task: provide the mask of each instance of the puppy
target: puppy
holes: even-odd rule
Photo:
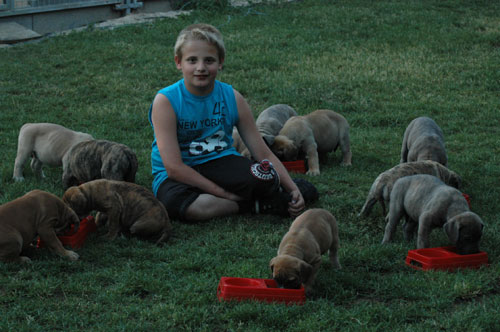
[[[271,146],[274,142],[275,137],[289,118],[298,114],[291,106],[284,104],[277,104],[269,107],[260,113],[256,120],[257,129],[268,146]],[[239,153],[248,158],[252,158],[248,149],[242,140],[237,129],[234,127],[232,136],[234,141],[233,145]]]
[[[74,211],[69,208],[63,201],[53,194],[39,190],[33,190],[21,197],[0,206],[0,260],[7,262],[31,262],[30,258],[22,256],[22,252],[27,250],[38,235],[49,249],[61,256],[65,257],[71,260],[77,260],[80,255],[70,250],[66,250],[61,243],[56,234],[61,234],[70,228],[72,224],[79,225],[79,219]]]
[[[320,175],[319,163],[319,159],[325,159],[328,152],[334,151],[340,146],[343,156],[342,166],[350,166],[352,154],[350,149],[349,126],[346,119],[336,112],[329,110],[317,110],[305,116],[293,116],[288,120],[275,138],[274,142],[270,148],[279,159],[286,161],[296,160],[300,152],[304,153],[308,161],[308,170],[306,174],[311,175]]]
[[[121,180],[129,182],[135,182],[135,177],[138,166],[137,158],[134,152],[130,148],[125,145],[105,140],[93,140],[76,144],[67,152],[63,159],[63,168],[62,183],[64,189],[89,181],[102,178],[113,180]]]
[[[293,221],[289,230],[285,235],[280,243],[277,256],[272,259],[269,264],[272,272],[273,278],[280,287],[298,289],[303,283],[307,295],[311,295],[313,283],[319,268],[321,261],[321,255],[329,250],[329,257],[331,262],[335,268],[341,268],[338,257],[339,242],[337,222],[334,216],[326,210],[322,209],[311,209],[304,212]]]
[[[418,227],[417,248],[429,248],[429,236],[432,229],[442,226],[450,241],[456,246],[458,254],[471,254],[479,252],[479,244],[483,229],[483,223],[479,216],[469,210],[468,203],[460,191],[447,185],[433,175],[422,174],[404,177],[396,181],[390,196],[389,214],[386,218],[387,222],[382,243],[390,242],[401,217],[406,216],[406,222],[403,227],[405,240],[410,240]]]
[[[445,148],[443,133],[440,127],[436,123],[435,121],[427,117],[420,117],[411,121],[405,131],[401,151],[401,163],[424,160],[432,160],[440,163],[445,166],[447,166],[447,154]]]
[[[72,146],[79,142],[93,140],[92,136],[88,134],[74,131],[59,125],[50,123],[25,123],[19,131],[17,153],[14,165],[13,178],[16,181],[24,181],[23,168],[27,159],[31,156],[31,167],[34,173],[38,176],[45,177],[42,168],[43,164],[56,167],[62,165],[63,157]]]
[[[154,196],[150,191],[143,187],[133,183],[103,179],[98,179],[83,184],[77,187],[75,186],[68,189],[63,196],[63,201],[69,205],[77,214],[82,216],[87,215],[94,210],[101,212],[97,218],[96,223],[102,226],[102,212],[107,216],[108,233],[107,236],[109,240],[114,240],[119,233],[130,234],[140,237],[155,239],[157,244],[164,242],[169,238],[172,228],[166,209]]]
[[[372,185],[365,202],[358,216],[368,216],[372,208],[377,201],[381,204],[384,217],[386,214],[386,207],[390,200],[390,196],[394,183],[400,178],[411,175],[420,174],[429,174],[437,177],[447,184],[456,188],[459,189],[461,185],[461,178],[454,172],[437,162],[429,160],[417,161],[400,164],[380,174],[375,180]]]

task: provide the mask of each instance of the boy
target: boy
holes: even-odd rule
[[[196,221],[250,211],[283,215],[288,214],[294,217],[301,213],[305,206],[304,198],[296,184],[290,177],[284,167],[268,148],[258,132],[249,106],[243,97],[229,85],[216,80],[217,72],[222,69],[225,57],[225,50],[221,33],[213,26],[206,24],[193,24],[182,30],[176,40],[174,61],[183,75],[183,79],[159,91],[154,100],[148,116],[154,130],[155,139],[152,146],[153,190],[158,199],[165,205],[171,218],[189,221]],[[257,167],[250,160],[239,155],[232,146],[232,131],[235,124],[245,143],[256,160],[267,160]],[[280,190],[280,183],[285,191]]]

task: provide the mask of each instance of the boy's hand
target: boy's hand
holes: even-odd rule
[[[305,207],[305,202],[303,197],[299,190],[298,189],[291,192],[290,193],[290,194],[292,198],[289,204],[289,206],[288,210],[291,216],[295,218],[296,217],[302,213]]]

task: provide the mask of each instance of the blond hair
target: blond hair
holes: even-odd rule
[[[174,49],[174,54],[180,59],[182,59],[182,49],[186,42],[195,40],[200,41],[205,41],[215,46],[217,50],[220,62],[225,58],[225,48],[222,35],[218,29],[213,26],[208,24],[201,23],[199,24],[194,24],[190,25],[182,30],[179,34],[176,41]]]

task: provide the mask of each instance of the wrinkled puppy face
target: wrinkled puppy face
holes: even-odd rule
[[[87,200],[85,196],[79,188],[74,186],[68,189],[64,194],[62,199],[78,216],[78,217],[82,218],[88,215],[89,211],[87,205]]]
[[[271,260],[270,265],[272,271],[273,279],[277,282],[278,287],[282,288],[291,289],[300,289],[302,284],[308,277],[312,269],[308,271],[306,265],[310,267],[311,266],[295,257],[284,255],[282,256],[277,256]]]
[[[293,142],[293,141],[282,135],[275,136],[274,142],[271,147],[272,152],[281,160],[286,161],[292,161],[297,160],[299,150],[298,149]]]
[[[466,212],[452,218],[443,226],[448,236],[452,242],[454,242],[458,254],[465,255],[479,253],[479,244],[481,239],[484,226],[479,216],[471,212]]]

